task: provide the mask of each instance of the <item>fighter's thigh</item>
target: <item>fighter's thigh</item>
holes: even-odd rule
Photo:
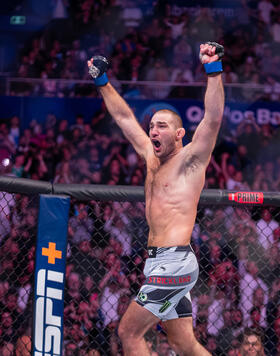
[[[127,310],[123,316],[120,323],[118,331],[120,336],[124,333],[132,335],[139,337],[143,336],[149,328],[159,321],[160,319],[150,312],[138,304],[134,301],[132,301]]]
[[[190,341],[195,340],[193,329],[193,321],[192,317],[182,317],[184,318],[180,318],[168,320],[163,322],[163,325],[168,337],[169,342],[173,344],[180,344],[180,342],[185,342],[187,339],[189,343]]]

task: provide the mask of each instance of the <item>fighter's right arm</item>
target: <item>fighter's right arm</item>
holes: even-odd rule
[[[133,112],[129,106],[113,87],[109,82],[106,72],[109,64],[106,58],[101,56],[95,56],[88,61],[89,73],[93,78],[96,86],[99,87],[101,95],[109,112],[120,128],[125,136],[133,146],[138,154],[146,160],[149,152],[152,148],[152,145],[147,135],[138,122]]]
[[[125,136],[133,146],[137,153],[141,156],[146,159],[147,157],[148,150],[152,148],[151,143],[147,135],[138,122],[133,112],[129,106],[113,87],[109,82],[106,85],[99,88],[101,94],[104,100],[106,106],[109,112],[120,128]]]

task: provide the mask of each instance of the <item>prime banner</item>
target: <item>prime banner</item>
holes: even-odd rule
[[[34,292],[33,321],[32,356],[62,356],[63,331],[64,292],[66,259],[67,237],[68,221],[70,201],[70,197],[41,195],[40,200],[38,227],[36,249],[35,281]]]

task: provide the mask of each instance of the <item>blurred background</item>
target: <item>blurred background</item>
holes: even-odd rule
[[[128,102],[146,131],[152,113],[161,108],[170,108],[179,112],[187,131],[185,143],[189,142],[195,129],[203,116],[203,97],[205,92],[206,76],[198,58],[200,44],[209,40],[221,43],[225,48],[223,80],[225,84],[226,102],[223,121],[215,149],[206,174],[205,189],[253,190],[280,192],[280,0],[157,0],[10,0],[0,4],[0,174],[56,183],[100,184],[144,186],[145,170],[142,162],[112,120],[88,74],[87,59],[94,55],[105,55],[110,61],[109,78],[117,90]],[[266,355],[280,355],[280,341],[279,208],[256,210],[205,208],[200,209],[192,243],[202,264],[201,279],[194,293],[194,318],[197,338],[215,355],[239,356],[244,328],[253,326],[263,335]],[[141,283],[147,227],[144,221],[144,205],[86,202],[72,201],[69,233],[69,264],[67,276],[65,355],[99,355],[89,352],[95,349],[102,355],[122,355],[122,350],[115,331],[120,317]],[[26,328],[31,326],[32,284],[37,206],[30,197],[1,192],[0,207],[0,354],[12,356],[24,343],[27,349],[30,343],[30,331],[23,330],[22,320],[27,321]],[[160,325],[145,338],[150,342],[151,356],[173,355]],[[106,293],[117,295],[109,304]],[[111,309],[121,297],[118,309]],[[112,279],[106,279],[109,270]]]
[[[121,163],[120,176],[114,183],[131,183],[133,172],[131,165],[140,164],[131,148],[126,146],[118,129],[112,122],[88,74],[86,62],[91,56],[99,54],[106,56],[110,61],[109,77],[114,86],[128,101],[145,130],[152,113],[163,107],[171,107],[180,113],[187,131],[186,142],[191,138],[193,132],[203,115],[203,99],[206,78],[198,57],[200,43],[211,40],[224,44],[225,56],[223,60],[226,101],[223,124],[214,156],[208,171],[207,186],[213,188],[230,188],[241,186],[265,190],[279,190],[279,171],[280,77],[278,68],[280,63],[280,1],[269,0],[187,1],[141,1],[117,0],[105,1],[81,0],[23,1],[17,0],[1,5],[0,63],[1,79],[0,92],[1,116],[2,154],[0,158],[2,165],[10,167],[10,158],[14,163],[20,151],[25,169],[17,175],[48,180],[56,178],[58,164],[64,155],[70,155],[69,160],[86,158],[84,165],[88,165],[90,155],[97,163],[102,182],[107,184],[110,178],[106,172],[108,158],[118,155],[124,159],[114,161]],[[68,182],[94,182],[85,166],[85,174],[71,170],[71,176],[67,178]],[[36,170],[34,164],[26,165],[37,145],[40,149]],[[233,176],[236,183],[228,183]],[[114,142],[119,144],[111,151]],[[85,149],[90,144],[91,150]]]

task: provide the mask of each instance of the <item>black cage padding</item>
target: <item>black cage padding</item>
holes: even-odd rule
[[[54,184],[50,182],[46,182],[23,178],[17,178],[9,176],[0,176],[0,191],[30,195],[37,194],[46,194],[67,195],[77,200],[84,201],[96,200],[97,201],[117,201],[121,202],[130,201],[130,202],[137,201],[145,202],[144,191],[144,187],[140,186],[122,186],[98,185],[76,184]],[[217,189],[206,189],[202,191],[200,198],[199,204],[206,205],[241,205],[246,206],[259,205],[280,206],[280,192],[239,192],[241,195],[247,193],[247,195],[261,194],[263,198],[261,202],[247,201],[246,199],[241,202],[239,201],[232,200],[228,198],[238,192]]]

